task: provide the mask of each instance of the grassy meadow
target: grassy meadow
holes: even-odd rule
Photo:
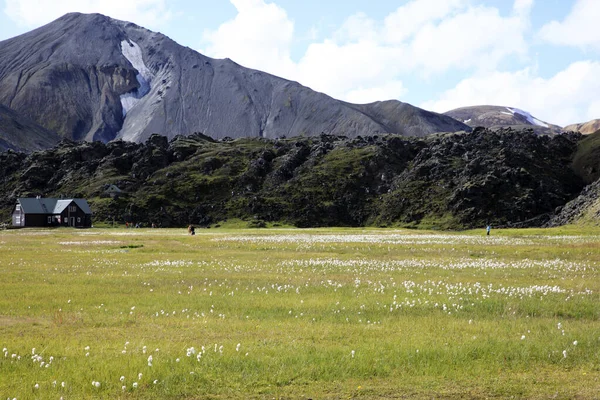
[[[196,399],[263,398],[267,399],[428,398],[524,398],[543,399],[600,398],[600,230],[573,227],[548,230],[495,230],[486,238],[484,230],[459,233],[382,229],[339,229],[197,230],[196,236],[188,236],[184,229],[14,230],[0,233],[0,399],[137,399]]]

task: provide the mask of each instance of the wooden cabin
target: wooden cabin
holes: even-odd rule
[[[88,228],[92,227],[92,212],[86,200],[82,199],[67,199],[45,198],[37,197],[39,198],[18,198],[12,213],[12,225],[16,227],[56,227],[63,226],[67,227]]]

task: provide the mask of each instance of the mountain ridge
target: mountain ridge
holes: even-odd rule
[[[106,142],[118,138],[143,142],[153,133],[160,132],[170,138],[200,131],[214,138],[307,136],[324,133],[351,137],[390,133],[421,136],[436,132],[470,130],[469,126],[439,114],[429,112],[395,100],[367,105],[356,105],[337,100],[291,81],[263,72],[243,67],[228,59],[213,59],[178,44],[166,36],[125,21],[120,21],[98,14],[69,13],[49,24],[17,37],[0,42],[0,53],[7,55],[0,60],[0,103],[13,108],[28,118],[68,139]]]
[[[592,134],[600,130],[600,119],[594,119],[586,122],[573,124],[569,125],[564,128],[565,131],[572,131],[579,132],[586,135]]]
[[[558,134],[564,131],[562,127],[539,120],[526,111],[514,107],[510,107],[489,105],[472,106],[462,107],[448,111],[442,114],[449,116],[474,128],[480,126],[491,129],[506,128],[522,129],[527,128],[533,129],[538,134]]]

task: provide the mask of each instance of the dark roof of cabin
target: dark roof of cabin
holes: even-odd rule
[[[86,214],[92,214],[90,207],[85,199],[67,199],[45,198],[18,198],[17,200],[21,206],[23,212],[30,214],[59,214],[73,202]]]

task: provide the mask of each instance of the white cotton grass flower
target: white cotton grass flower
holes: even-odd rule
[[[150,367],[152,367],[153,357],[154,356],[150,355],[147,360],[149,368]]]
[[[92,381],[92,386],[96,387],[94,388],[99,388],[101,387],[101,383],[97,381]]]
[[[355,350],[352,350],[351,353],[351,357],[354,358],[355,354]]]
[[[567,351],[565,350],[563,350],[562,355],[563,353],[563,358],[566,358],[567,356]]]
[[[34,389],[37,389],[35,390],[39,389],[39,385],[37,382],[34,386]]]
[[[236,346],[236,352],[239,352],[241,345],[241,343],[238,343]]]
[[[122,391],[125,391],[126,390],[126,386],[124,385],[121,387]]]
[[[144,374],[140,373],[138,375],[138,380],[142,380],[141,379],[143,375]]]
[[[134,382],[132,385],[132,386],[135,390],[138,386],[138,382]]]
[[[578,345],[578,341],[576,339],[573,343],[574,346],[577,346]]]
[[[525,340],[526,336],[524,335],[522,335],[521,338],[521,340]]]
[[[158,382],[158,380],[154,380],[153,383],[155,386]]]
[[[119,382],[124,382],[125,380],[125,376],[121,376],[119,380],[121,381]]]

